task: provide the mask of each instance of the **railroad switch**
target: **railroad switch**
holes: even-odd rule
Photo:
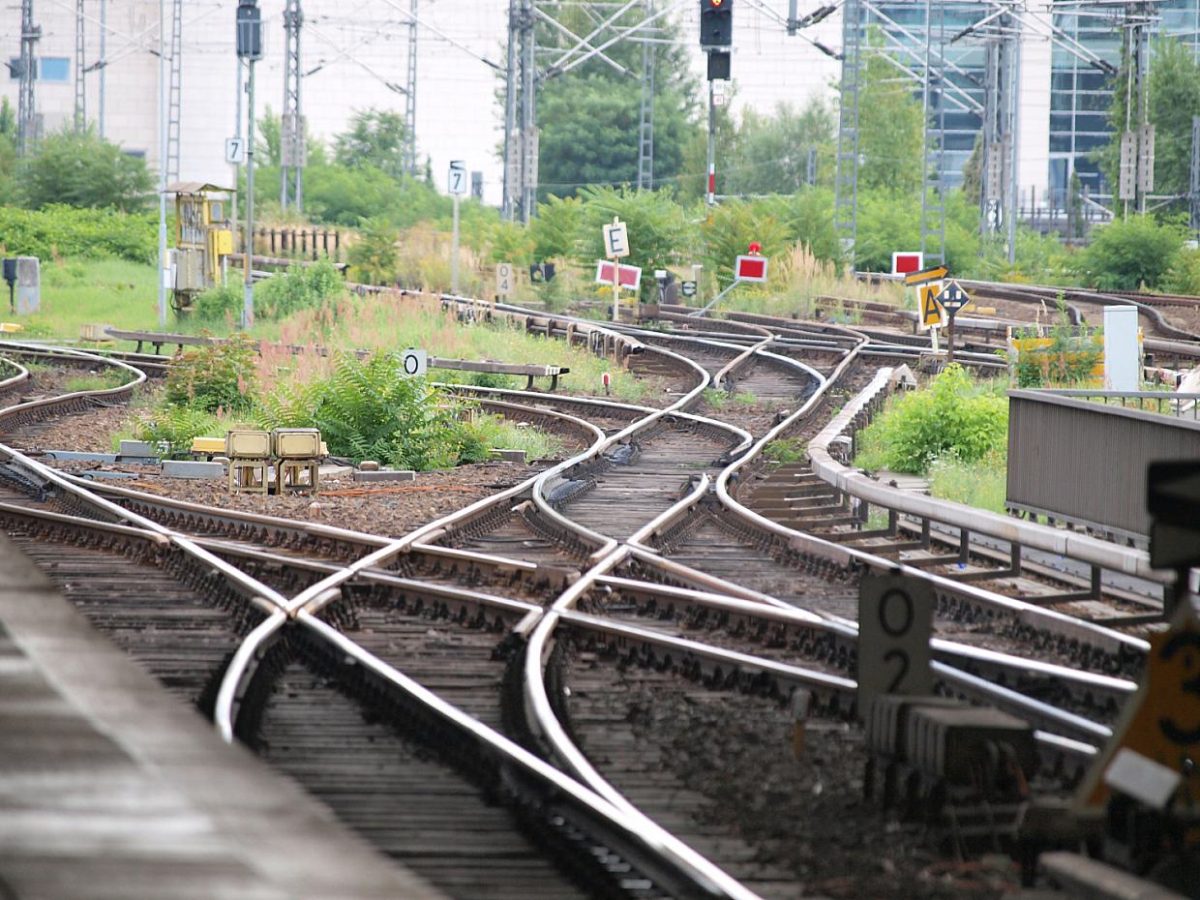
[[[903,802],[903,815],[946,827],[950,839],[959,846],[985,839],[993,846],[1000,838],[1012,838],[1028,804],[1028,782],[1037,769],[1038,757],[1032,729],[1025,721],[994,709],[975,707],[953,699],[930,696],[881,695],[873,699],[866,719],[866,741],[869,754],[864,781],[864,793],[873,800],[877,774],[883,774],[882,801],[885,809]]]

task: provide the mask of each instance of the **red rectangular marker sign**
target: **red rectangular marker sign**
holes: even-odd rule
[[[767,258],[760,256],[740,256],[736,257],[735,274],[740,281],[765,282],[767,278]]]
[[[639,290],[642,269],[635,266],[619,265],[619,286],[624,289]],[[614,276],[613,263],[606,261],[598,261],[595,280],[598,284],[612,285]]]
[[[911,252],[893,252],[892,257],[892,274],[904,274],[917,272],[922,270],[923,266],[923,253],[916,251]]]

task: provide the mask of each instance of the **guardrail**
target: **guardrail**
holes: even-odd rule
[[[1200,458],[1200,422],[1195,415],[1199,394],[1044,390],[1010,390],[1008,458],[1009,462],[1006,504],[1010,509],[1082,525],[1144,546],[1150,523],[1145,500],[1146,467],[1153,461]],[[1184,416],[1165,415],[1108,404],[1107,400],[1175,405]],[[1106,402],[1088,402],[1095,397]]]

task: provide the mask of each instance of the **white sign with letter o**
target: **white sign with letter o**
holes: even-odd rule
[[[417,377],[426,375],[428,366],[428,351],[410,348],[402,352],[400,359],[400,373],[402,377]]]

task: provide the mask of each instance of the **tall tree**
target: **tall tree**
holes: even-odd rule
[[[125,153],[116,145],[100,138],[92,129],[81,132],[64,131],[48,136],[38,144],[36,152],[19,163],[16,177],[26,206],[35,209],[59,203],[83,207],[114,208],[125,212],[141,209],[152,192],[153,181],[144,160]]]
[[[405,174],[405,158],[406,132],[403,115],[373,108],[354,113],[348,130],[338,135],[334,141],[334,149],[337,161],[341,164],[353,168],[371,165],[395,179]]]
[[[1148,91],[1148,119],[1155,127],[1155,194],[1186,194],[1190,185],[1191,129],[1192,116],[1200,115],[1200,67],[1188,45],[1179,38],[1165,37],[1152,44]],[[1126,128],[1128,65],[1124,55],[1120,68],[1112,83],[1112,101],[1107,114],[1113,138],[1095,155],[1114,195],[1119,184],[1119,157],[1121,134]],[[1186,209],[1186,201],[1180,200],[1167,207],[1174,211]]]
[[[923,143],[924,121],[921,103],[914,95],[914,81],[903,76],[884,56],[884,52],[876,47],[878,39],[872,38],[873,50],[866,54],[864,83],[859,96],[859,149],[861,161],[858,176],[859,189],[883,188],[896,193],[914,193],[920,188],[923,163]]]
[[[779,103],[771,117],[749,109],[744,110],[735,138],[735,150],[726,169],[725,194],[789,194],[799,190],[807,184],[809,150],[816,152],[816,183],[833,183],[833,140],[835,121],[833,111],[822,99],[812,97],[800,111],[786,103]]]
[[[1150,115],[1155,127],[1155,193],[1184,195],[1189,191],[1192,148],[1192,117],[1200,114],[1200,67],[1187,44],[1177,39],[1165,39],[1156,46],[1150,74]],[[1186,202],[1181,200],[1172,205],[1177,209],[1186,209]]]
[[[626,71],[622,72],[597,55],[569,71],[544,77],[538,87],[539,167],[540,197],[570,195],[584,185],[619,185],[636,183],[641,94],[642,46],[634,34],[607,47],[602,54]],[[675,26],[664,16],[651,23],[658,31],[646,33],[655,41],[654,90],[654,185],[672,184],[682,170],[684,145],[692,133],[696,90]],[[577,35],[589,35],[599,22],[609,19],[613,12],[611,4],[583,2],[550,9],[557,22]],[[553,61],[576,45],[577,40],[549,22],[537,23],[539,62]],[[645,17],[641,7],[624,11],[593,43],[602,43],[619,30],[637,25]]]

